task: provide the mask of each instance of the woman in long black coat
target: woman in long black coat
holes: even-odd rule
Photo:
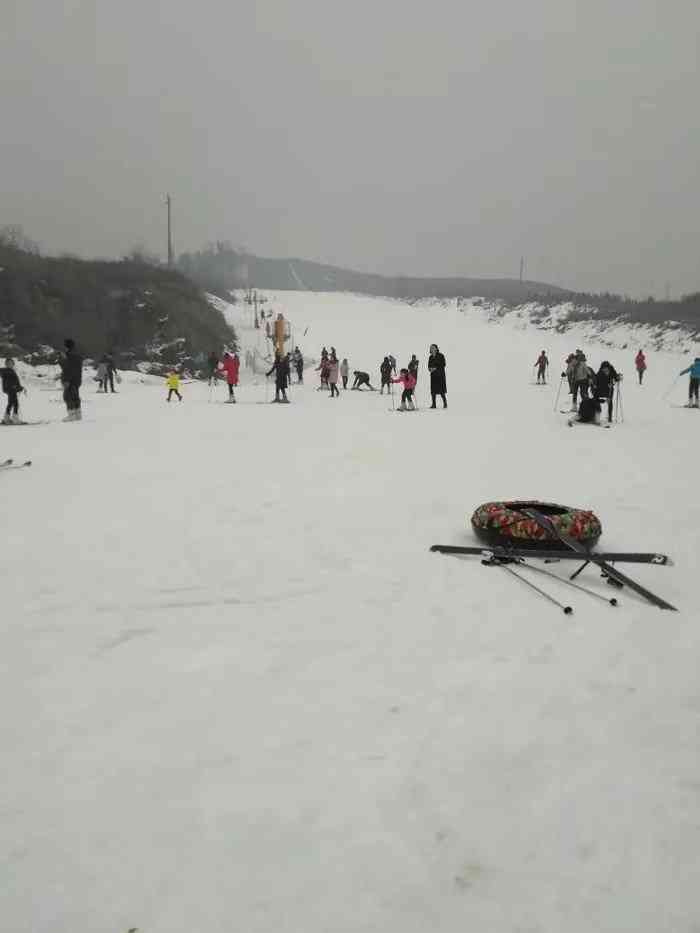
[[[436,408],[436,398],[438,395],[442,398],[443,404],[443,408],[447,408],[446,391],[446,378],[445,374],[446,362],[445,357],[439,350],[437,344],[432,344],[430,348],[430,353],[428,363],[428,369],[430,373],[432,403],[430,408]]]

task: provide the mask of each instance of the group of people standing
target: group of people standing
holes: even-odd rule
[[[401,369],[397,377],[397,363],[394,355],[388,354],[383,359],[379,367],[380,383],[380,394],[384,393],[384,388],[391,392],[393,383],[403,385],[400,410],[414,410],[413,394],[416,388],[418,379],[419,361],[414,353],[406,367]],[[446,360],[436,344],[432,344],[427,364],[430,375],[431,408],[435,409],[438,396],[442,400],[443,408],[447,408],[446,367]],[[362,390],[365,386],[370,390],[375,391],[370,381],[369,373],[355,369],[352,390]]]
[[[571,398],[571,412],[578,412],[578,419],[583,422],[591,422],[599,420],[603,405],[607,403],[608,423],[612,422],[615,390],[622,378],[613,365],[605,359],[601,364],[597,372],[590,366],[583,351],[578,349],[567,357],[565,370],[562,374],[562,379],[567,379]]]

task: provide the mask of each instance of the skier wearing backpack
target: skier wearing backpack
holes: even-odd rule
[[[413,400],[413,394],[416,384],[416,380],[414,375],[410,373],[408,369],[402,369],[398,378],[392,378],[391,383],[402,383],[403,389],[400,405],[398,410],[403,411],[409,410],[414,412],[415,408]]]
[[[11,357],[5,360],[5,367],[0,369],[0,376],[2,380],[2,392],[7,395],[7,403],[4,416],[2,420],[2,424],[20,424],[18,394],[25,391],[16,372],[14,361]]]
[[[682,371],[679,375],[690,374],[689,385],[688,407],[692,407],[696,408],[700,407],[699,397],[700,381],[700,357],[695,357],[694,363]]]

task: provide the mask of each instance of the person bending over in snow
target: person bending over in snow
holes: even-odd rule
[[[546,384],[546,372],[549,366],[549,362],[545,351],[543,349],[537,360],[535,365],[537,368],[537,383]]]
[[[700,377],[700,357],[696,357],[693,364],[682,371],[679,375],[690,374],[689,387],[689,394],[688,407],[692,407],[696,408],[700,407],[699,399]]]
[[[413,411],[416,409],[413,401],[413,394],[416,384],[415,376],[406,369],[402,369],[398,378],[392,378],[392,383],[402,383],[403,389],[399,410],[404,411],[408,410]]]
[[[180,402],[183,400],[179,391],[180,385],[180,377],[178,373],[173,370],[166,376],[166,384],[168,388],[167,402],[170,402],[174,392]]]
[[[376,391],[374,387],[371,386],[369,374],[365,372],[357,370],[353,372],[354,378],[354,382],[351,390],[361,390],[362,386],[366,385],[371,391]]]
[[[577,418],[569,420],[568,424],[571,426],[576,422],[580,423],[600,425],[601,405],[599,400],[596,398],[583,397],[579,406]]]
[[[608,411],[608,423],[612,422],[613,404],[613,398],[615,386],[622,378],[608,361],[603,361],[596,376],[594,391],[594,396],[603,404],[607,401]]]
[[[228,403],[236,403],[234,391],[234,387],[238,386],[240,366],[240,361],[238,355],[225,352],[220,368],[225,374],[228,386],[229,394]]]
[[[14,360],[10,358],[5,360],[5,367],[0,369],[0,376],[2,380],[2,392],[7,395],[7,404],[2,423],[5,424],[20,424],[18,394],[25,391],[15,370]]]
[[[289,383],[290,367],[289,356],[282,356],[277,354],[273,365],[266,375],[269,377],[274,371],[275,375],[275,398],[273,401],[279,403],[289,403],[286,393],[286,389]]]
[[[380,366],[380,378],[381,382],[380,387],[380,394],[382,394],[385,386],[390,393],[392,377],[392,365],[388,356],[386,356]]]

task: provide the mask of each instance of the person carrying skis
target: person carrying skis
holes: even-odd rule
[[[447,409],[446,390],[446,378],[445,374],[446,364],[445,356],[440,351],[436,344],[430,345],[430,353],[428,361],[428,369],[430,373],[431,383],[432,409],[436,409],[436,399],[439,394],[443,403],[443,408]]]
[[[413,401],[413,394],[416,384],[415,376],[406,369],[402,369],[398,378],[392,378],[392,383],[402,383],[403,389],[399,410],[404,411],[408,410],[413,411],[416,409]]]
[[[612,423],[613,405],[613,397],[616,384],[621,380],[621,376],[617,372],[613,366],[607,361],[603,361],[596,376],[593,397],[603,404],[607,401],[608,411],[608,423]]]
[[[63,387],[63,397],[67,410],[67,416],[63,420],[67,422],[82,420],[81,401],[79,391],[82,381],[83,357],[76,351],[75,342],[72,338],[67,338],[64,342],[65,352],[59,362],[60,370],[60,377]]]
[[[347,390],[347,387],[349,375],[349,366],[347,358],[345,357],[340,365],[340,374],[344,390]]]
[[[19,416],[19,403],[18,399],[19,393],[26,391],[23,387],[16,372],[13,358],[6,358],[4,367],[0,369],[0,376],[2,380],[2,392],[7,395],[7,403],[3,419],[1,424],[17,424],[21,423]]]
[[[354,382],[351,388],[353,390],[361,390],[362,386],[366,385],[372,392],[377,390],[371,386],[369,374],[363,371],[357,371],[356,369],[353,373],[354,377]]]
[[[380,391],[382,395],[385,385],[389,393],[391,389],[392,375],[392,364],[389,357],[385,356],[382,363],[380,365],[380,378],[381,382]]]
[[[240,367],[240,360],[236,353],[225,352],[221,363],[219,366],[220,370],[225,374],[227,382],[229,394],[228,403],[236,403],[234,391],[234,387],[238,386]]]
[[[688,407],[692,407],[696,408],[700,407],[699,397],[700,381],[700,357],[695,357],[694,363],[682,371],[679,375],[690,374],[689,385],[689,390]]]
[[[207,362],[208,385],[212,386],[212,381],[216,381],[219,364],[218,354],[214,351],[211,351],[208,357]]]
[[[168,389],[167,402],[170,402],[174,392],[180,402],[183,400],[179,390],[180,386],[180,376],[174,369],[166,376],[166,384]]]
[[[542,350],[537,360],[535,365],[537,368],[537,384],[546,384],[546,372],[549,366],[549,362],[545,350]]]
[[[339,374],[339,363],[333,347],[328,363],[328,382],[330,389],[330,398],[339,397],[340,395],[337,385]]]
[[[418,370],[419,366],[419,361],[414,353],[408,364],[408,370],[414,377],[417,385]]]
[[[267,373],[267,378],[275,372],[275,398],[272,402],[281,403],[289,403],[286,393],[286,389],[289,383],[290,369],[289,355],[282,356],[278,353],[275,357],[273,365]]]
[[[639,381],[639,385],[642,385],[644,374],[647,367],[645,355],[641,348],[635,358],[635,365],[637,372]]]

